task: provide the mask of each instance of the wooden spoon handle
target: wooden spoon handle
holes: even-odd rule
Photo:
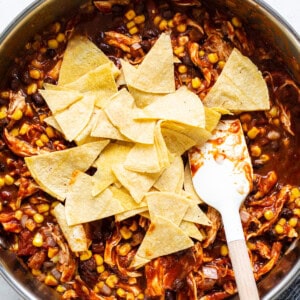
[[[258,292],[251,265],[245,240],[238,240],[232,241],[228,243],[229,252],[234,271],[240,300],[255,300],[259,299]]]

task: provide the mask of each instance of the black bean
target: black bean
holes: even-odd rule
[[[47,49],[45,55],[46,53],[46,57],[50,58],[54,58],[57,54],[57,53],[55,49],[49,49],[51,48]]]
[[[33,103],[34,101],[35,105],[39,107],[44,105],[45,103],[45,102],[41,94],[37,93],[35,93],[31,96]]]
[[[10,82],[10,88],[14,91],[18,91],[20,89],[21,85],[21,83],[19,79],[12,79]]]
[[[168,300],[176,300],[176,292],[171,290],[166,290],[165,295],[165,299]]]

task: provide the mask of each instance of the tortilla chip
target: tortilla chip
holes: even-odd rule
[[[195,239],[199,241],[201,241],[205,238],[203,236],[195,224],[190,222],[184,221],[182,221],[179,227],[190,237]]]
[[[74,173],[72,178],[72,182],[69,187],[65,203],[65,210],[67,222],[69,226],[79,224],[90,222],[112,216],[125,210],[119,200],[113,197],[113,193],[110,189],[106,189],[101,193],[94,197],[92,194],[93,183],[92,182],[92,177],[84,173],[78,171]]]
[[[211,132],[215,129],[219,122],[221,118],[221,113],[216,110],[212,108],[204,107],[205,113],[205,129],[210,132]]]
[[[127,219],[139,214],[143,214],[142,213],[147,211],[148,209],[147,205],[140,207],[135,209],[129,210],[119,214],[115,215],[115,220],[118,222],[120,222]]]
[[[110,121],[106,115],[103,110],[99,110],[98,118],[95,125],[92,130],[91,135],[92,137],[96,137],[113,139],[123,141],[128,141],[130,140],[120,133],[120,132]]]
[[[115,96],[111,98],[111,103],[104,110],[109,119],[115,127],[117,127],[122,134],[132,141],[137,143],[148,144],[153,144],[154,140],[154,133],[155,121],[139,121],[133,119],[134,111],[134,100],[130,93],[125,89],[121,89]]]
[[[144,196],[151,188],[160,175],[160,173],[139,173],[127,170],[122,164],[116,164],[112,166],[112,170],[114,174],[119,181],[129,192],[133,198],[137,203],[141,202]]]
[[[95,166],[97,169],[96,173],[93,176],[93,184],[92,193],[94,196],[100,193],[109,186],[117,181],[117,179],[112,171],[112,164],[122,164],[125,160],[128,154],[132,147],[132,144],[110,143],[103,151],[95,163]]]
[[[181,156],[176,156],[173,161],[168,168],[166,168],[158,179],[154,184],[154,187],[158,190],[162,192],[171,192],[178,193],[182,190],[183,186],[184,178],[184,166]]]
[[[199,204],[203,203],[203,200],[199,197],[194,188],[190,167],[191,166],[187,163],[184,170],[184,189],[188,194],[189,192],[191,199],[196,203],[194,204]]]
[[[25,162],[33,178],[45,192],[62,201],[66,198],[69,183],[72,177],[73,172],[77,170],[84,172],[91,166],[105,146],[108,144],[108,141],[100,141],[64,150],[25,158]]]
[[[157,216],[164,217],[178,226],[179,226],[189,207],[189,201],[182,196],[174,193],[164,192],[151,192],[146,194],[144,199],[147,202],[151,220]]]
[[[66,219],[65,208],[62,204],[58,204],[53,210],[53,213],[56,218],[59,225],[69,245],[71,250],[74,252],[78,252],[87,251],[88,249],[87,245],[88,243],[85,231],[82,225],[69,226],[67,223]]]
[[[53,114],[54,114],[67,108],[79,100],[82,99],[83,95],[77,91],[61,90],[39,90],[39,92],[42,96]]]
[[[77,36],[72,37],[69,41],[66,49],[64,55],[62,64],[59,75],[59,79],[58,84],[63,85],[73,82],[91,70],[92,70],[103,64],[109,63],[110,62],[107,56],[92,42],[85,36]]]
[[[100,108],[105,107],[110,101],[110,99],[118,90],[112,71],[112,67],[111,63],[107,63],[96,68],[83,75],[83,76],[65,86],[67,88],[77,90],[82,93],[89,93],[93,95],[96,99],[95,105]]]
[[[44,119],[45,124],[46,123],[52,127],[56,130],[63,134],[63,132],[61,128],[54,117],[55,116],[50,116]]]
[[[132,262],[131,267],[137,268],[142,266],[142,263],[146,263],[155,258],[166,255],[174,253],[192,247],[194,244],[192,240],[188,236],[185,232],[172,222],[160,216],[157,216],[153,218],[148,230]],[[172,237],[171,239],[165,237]]]
[[[185,86],[181,86],[176,92],[164,96],[151,104],[147,106],[143,109],[138,111],[136,119],[156,119],[172,121],[198,127],[205,128],[205,115],[204,108],[200,99],[197,95],[189,90]]]
[[[88,95],[85,95],[82,100],[78,101],[72,105],[68,108],[62,111],[55,114],[54,117],[62,131],[65,137],[69,141],[73,141],[81,132],[89,122],[93,113],[94,107],[95,98]],[[73,121],[76,120],[76,122]]]
[[[190,207],[188,208],[186,213],[184,217],[183,218],[184,221],[186,221],[198,224],[209,226],[211,226],[211,222],[206,215],[200,208],[199,206],[194,204],[195,203],[191,203]],[[187,197],[186,199],[188,199]]]
[[[207,107],[219,107],[227,109],[232,112],[266,110],[270,108],[268,89],[266,83],[263,78],[261,73],[256,66],[250,59],[243,55],[236,49],[234,49],[228,59],[218,79],[204,99],[203,102]]]

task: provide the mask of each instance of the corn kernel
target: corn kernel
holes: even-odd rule
[[[47,285],[52,286],[56,286],[58,285],[58,281],[57,280],[52,274],[48,274],[45,279],[44,283]]]
[[[223,69],[226,63],[224,63],[226,62],[222,60],[218,62],[218,67],[221,69]]]
[[[89,260],[92,256],[92,251],[89,250],[84,252],[80,255],[80,260],[82,261]]]
[[[62,293],[66,291],[66,288],[64,286],[60,285],[58,285],[56,289],[56,290],[58,293]]]
[[[284,229],[282,225],[278,224],[275,226],[275,232],[278,234],[282,234],[284,231]]]
[[[8,99],[10,96],[10,92],[8,91],[2,91],[0,95],[1,95],[1,98]]]
[[[29,117],[33,117],[34,113],[33,115],[33,111],[31,106],[28,102],[26,105],[24,114]]]
[[[187,25],[185,24],[179,24],[176,28],[177,31],[181,33],[184,33],[187,29]]]
[[[153,22],[155,23],[153,24],[157,26],[159,24],[162,19],[162,17],[158,15],[158,16],[155,17]]]
[[[21,220],[22,216],[23,216],[23,212],[21,210],[17,210],[15,213],[15,217],[17,220]]]
[[[134,300],[135,298],[133,293],[127,293],[126,296],[126,300]]]
[[[272,210],[266,210],[264,213],[264,215],[265,219],[269,221],[274,218],[274,214]]]
[[[4,111],[0,111],[0,119],[3,119],[7,117],[7,113]]]
[[[133,221],[129,228],[132,232],[134,232],[138,229],[138,225],[136,221]]]
[[[300,208],[294,208],[293,210],[293,214],[299,217],[300,217]]]
[[[279,113],[279,110],[277,106],[272,106],[270,110],[269,111],[270,116],[273,118],[278,117]]]
[[[272,121],[272,122],[275,126],[279,127],[281,123],[280,122],[279,118],[274,118]]]
[[[61,28],[61,24],[59,22],[55,22],[52,26],[52,30],[53,32],[58,33],[59,32]]]
[[[243,113],[240,117],[241,122],[243,123],[247,123],[251,121],[252,119],[252,118],[251,114],[247,113]]]
[[[298,223],[298,218],[297,217],[293,217],[289,219],[288,224],[292,227],[296,227],[296,226]]]
[[[296,187],[295,187],[291,189],[291,193],[290,197],[293,199],[299,198],[300,196],[300,190]]]
[[[105,282],[110,288],[114,288],[118,282],[119,281],[118,277],[114,274],[110,275],[109,275]]]
[[[46,134],[42,134],[40,137],[40,140],[44,143],[48,143],[49,141],[49,139],[47,135]]]
[[[180,46],[178,47],[174,47],[174,51],[173,49],[175,55],[180,56],[178,55],[183,54],[185,50],[184,46]]]
[[[35,69],[31,69],[29,72],[29,76],[33,79],[37,79],[36,80],[40,79],[41,76],[41,72],[39,70]]]
[[[129,31],[130,34],[132,35],[137,34],[139,30],[138,29],[135,25],[134,27],[132,27]]]
[[[295,201],[296,206],[299,208],[300,206],[300,198],[297,198]]]
[[[46,127],[45,131],[48,137],[51,138],[55,137],[55,133],[53,128],[49,126],[47,127]]]
[[[65,34],[63,33],[58,33],[58,35],[56,37],[56,41],[60,43],[64,42],[65,40]]]
[[[220,249],[220,254],[223,256],[227,256],[229,252],[227,245],[223,244]]]
[[[44,216],[38,213],[33,216],[33,220],[37,223],[42,223],[44,220]]]
[[[249,241],[247,241],[247,246],[249,250],[255,250],[256,248],[255,244]]]
[[[99,254],[95,254],[94,257],[95,261],[97,265],[98,266],[103,265],[104,259],[103,261],[103,257]]]
[[[159,26],[158,26],[161,31],[163,31],[167,29],[168,28],[168,24],[167,20],[164,19],[163,18],[159,24]]]
[[[134,277],[130,277],[129,279],[128,277],[128,282],[130,285],[134,285],[137,284],[137,279]]]
[[[31,95],[37,92],[38,87],[36,83],[34,83],[30,84],[27,88],[27,94],[30,95]]]
[[[219,59],[217,53],[209,53],[207,56],[209,62],[213,64],[217,63]]]
[[[36,233],[33,239],[32,244],[36,247],[42,247],[43,245],[43,237],[40,233]]]
[[[5,184],[4,178],[1,177],[0,180],[0,188],[4,186]]]
[[[250,139],[254,139],[256,138],[260,131],[257,127],[252,127],[247,133],[247,134]]]
[[[123,239],[127,240],[131,238],[132,236],[132,231],[127,228],[129,227],[124,226],[120,229],[120,233]]]
[[[192,79],[192,86],[195,90],[196,89],[200,88],[202,83],[201,84],[201,79],[198,77],[196,77]]]
[[[131,20],[135,18],[136,16],[136,15],[135,11],[131,9],[132,10],[130,10],[125,13],[125,17],[129,20]]]
[[[234,26],[235,27],[239,28],[243,25],[242,24],[239,18],[235,17],[233,17],[231,21]]]
[[[118,250],[119,255],[124,256],[125,256],[129,253],[131,249],[131,245],[128,243],[126,243],[121,246],[120,247]]]
[[[49,48],[52,49],[57,49],[59,45],[56,39],[52,39],[48,40],[48,44],[47,42]]]
[[[187,67],[184,65],[180,65],[178,68],[178,72],[181,74],[183,74],[187,73]]]
[[[42,147],[44,146],[44,144],[39,138],[38,140],[36,140],[35,144],[37,145],[35,146]]]
[[[50,208],[49,204],[48,203],[45,203],[37,205],[37,207],[36,207],[38,211],[40,214],[43,213],[48,212]]]
[[[105,266],[103,265],[99,265],[101,266],[97,266],[96,270],[97,268],[97,273],[101,274],[102,273],[105,271]]]
[[[260,157],[260,161],[264,163],[268,162],[270,160],[270,156],[266,154],[262,154]]]
[[[277,223],[280,225],[284,226],[286,224],[287,220],[284,218],[280,218],[280,219]]]
[[[10,185],[9,186],[14,184],[14,178],[8,174],[7,173],[4,177],[4,181],[6,185]]]
[[[200,50],[199,53],[198,53],[200,57],[204,57],[205,53],[205,51],[204,50]]]
[[[123,297],[122,298],[126,296],[126,291],[124,289],[120,288],[118,288],[116,292],[116,293],[119,297]]]
[[[143,300],[145,297],[143,293],[139,293],[141,294],[138,294],[137,299],[139,300]]]
[[[23,135],[27,134],[27,133],[29,129],[29,125],[27,123],[23,123],[19,131],[20,136],[21,135]]]
[[[23,116],[23,112],[19,109],[16,109],[13,113],[11,117],[12,119],[18,121],[16,120],[20,120]]]
[[[250,151],[251,151],[251,155],[254,157],[258,157],[260,156],[262,151],[260,147],[257,145],[252,145]]]
[[[133,21],[131,21],[127,23],[126,26],[128,29],[129,29],[135,26],[135,22]]]
[[[101,293],[100,292],[100,289],[95,285],[93,289],[93,291],[97,294]]]
[[[145,21],[145,16],[143,15],[139,15],[135,17],[134,20],[135,24],[143,24]]]
[[[59,250],[58,248],[54,247],[49,247],[48,250],[48,254],[47,252],[48,258],[52,258],[58,254]]]
[[[169,28],[173,28],[174,27],[174,23],[173,20],[169,20],[168,22],[168,26]]]
[[[28,230],[33,231],[36,227],[37,226],[35,222],[30,218],[26,220],[25,225],[25,226]]]
[[[32,269],[31,272],[34,276],[38,276],[42,274],[41,270],[37,269]]]

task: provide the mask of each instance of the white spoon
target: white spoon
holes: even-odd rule
[[[235,275],[239,296],[241,300],[254,300],[259,299],[258,292],[250,261],[240,218],[239,211],[241,205],[250,191],[252,186],[252,167],[251,162],[241,125],[239,120],[222,120],[219,123],[211,139],[202,146],[192,148],[189,152],[189,161],[192,174],[192,178],[194,187],[199,196],[204,202],[218,210],[221,214],[228,246],[230,257]]]

